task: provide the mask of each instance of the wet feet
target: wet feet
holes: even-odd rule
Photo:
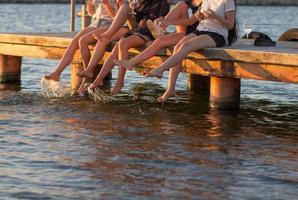
[[[91,83],[88,88],[88,90],[91,90],[101,86],[103,86],[103,82],[98,82],[100,83]]]
[[[50,73],[52,74],[46,75],[43,77],[47,80],[51,80],[59,82],[60,80],[60,73],[59,75],[55,73]]]
[[[168,98],[176,96],[175,95],[175,91],[167,91],[169,90],[165,91],[165,93],[161,96],[157,98],[157,101],[161,103],[165,103]]]
[[[111,95],[115,95],[119,93],[122,89],[124,85],[124,82],[123,81],[119,81],[117,80],[114,86],[111,91]]]
[[[82,78],[88,78],[92,79],[93,77],[93,73],[91,73],[87,71],[81,71],[77,73],[77,77],[78,76]]]
[[[142,74],[147,77],[151,77],[162,78],[163,76],[163,72],[158,69],[154,69],[152,70],[148,72],[149,71],[144,71]]]
[[[133,68],[133,64],[128,60],[116,60],[118,59],[114,60],[114,63],[120,67],[126,68],[128,70],[132,70]]]

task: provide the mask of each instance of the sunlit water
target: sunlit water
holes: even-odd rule
[[[20,85],[0,85],[0,199],[297,199],[298,189],[298,165],[297,160],[298,146],[298,85],[283,83],[242,80],[241,107],[239,111],[221,111],[209,110],[208,99],[205,95],[194,94],[186,90],[186,75],[180,75],[177,96],[164,105],[156,103],[156,97],[164,91],[167,80],[146,79],[134,72],[128,72],[124,92],[114,98],[108,95],[115,78],[99,92],[96,99],[65,95],[49,98],[41,92],[41,76],[53,70],[57,61],[24,58],[22,68],[22,81]],[[68,31],[68,5],[17,5],[0,4],[0,32],[21,32]],[[245,7],[239,6],[239,25],[246,21],[255,24],[276,23],[276,26],[254,26],[254,30],[266,32],[274,39],[290,28],[290,24],[298,24],[298,7]],[[65,84],[69,82],[69,70],[62,77]],[[117,70],[112,75],[116,77]]]

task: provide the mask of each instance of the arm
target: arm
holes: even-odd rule
[[[221,24],[227,28],[228,29],[232,29],[234,27],[235,19],[235,12],[234,10],[225,12],[225,18],[223,18],[215,14],[212,10],[207,10],[209,11],[204,12],[204,17],[207,18],[212,18],[216,20]]]
[[[190,17],[192,18],[184,19],[178,19],[167,21],[169,20],[164,20],[161,25],[162,26],[166,27],[170,25],[174,25],[187,26],[193,25],[195,22],[200,21],[204,19],[203,13],[199,12],[196,12],[195,14]]]
[[[109,1],[110,0],[102,0],[102,2],[105,6],[107,8],[108,12],[111,17],[115,17],[116,13],[114,9]]]
[[[86,6],[86,10],[89,16],[92,16],[95,12],[95,7],[93,3],[89,0],[88,0]]]

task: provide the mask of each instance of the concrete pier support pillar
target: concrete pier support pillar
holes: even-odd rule
[[[78,76],[77,75],[78,72],[84,70],[83,64],[79,62],[74,62],[73,64],[72,62],[71,71],[71,89],[74,91],[78,90],[81,84],[83,79]]]
[[[20,80],[21,75],[21,71],[22,57],[12,56],[4,55],[0,55],[0,82],[3,83],[8,83],[19,82]]]
[[[210,105],[212,108],[225,109],[238,109],[240,105],[240,87],[241,79],[237,78],[231,78],[215,77],[211,77],[210,96]]]
[[[202,92],[207,93],[209,93],[210,87],[210,77],[206,76],[204,76],[196,74],[188,74],[188,89],[194,91]]]

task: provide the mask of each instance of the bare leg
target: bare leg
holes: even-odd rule
[[[101,86],[103,85],[103,81],[104,79],[107,75],[112,69],[114,67],[114,63],[113,60],[117,58],[118,58],[118,43],[113,49],[111,53],[105,62],[100,72],[96,78],[93,82],[89,87],[91,89],[93,89],[99,86]]]
[[[81,37],[94,30],[95,29],[91,27],[87,27],[76,35],[74,39],[72,40],[66,51],[63,55],[55,70],[51,74],[44,76],[47,79],[58,81],[60,80],[60,76],[61,74],[64,70],[72,61],[74,55],[76,51],[79,47],[79,40]]]
[[[100,34],[106,31],[109,28],[104,27],[103,28],[99,28],[85,35],[79,39],[79,46],[83,62],[84,69],[85,68],[86,68],[89,62],[91,56],[89,47],[88,46],[89,44],[97,42],[96,41],[96,40],[93,36],[93,34]]]
[[[131,48],[138,47],[145,44],[146,42],[145,40],[140,37],[136,35],[134,35],[127,38],[119,40],[118,51],[118,59],[122,60],[123,59],[127,59],[128,57],[128,50]],[[115,94],[119,93],[124,85],[124,79],[126,71],[126,69],[122,67],[119,67],[118,70],[118,78],[113,88],[112,89],[111,94],[115,95]]]
[[[133,67],[142,62],[152,57],[158,53],[161,49],[166,47],[168,46],[172,46],[176,44],[184,37],[184,33],[171,33],[173,34],[166,35],[156,39],[153,43],[140,54],[133,58],[129,60],[116,60],[116,65],[117,63],[119,67],[123,67],[129,70],[132,70]]]
[[[108,44],[100,40],[98,40],[95,46],[90,60],[87,66],[84,71],[78,73],[77,75],[81,77],[92,78],[93,78],[93,76],[94,70],[96,66],[102,58],[104,56],[107,45],[111,42],[108,42]],[[127,33],[128,29],[124,28],[122,28],[112,36],[111,41],[117,40],[124,36]]]
[[[153,43],[140,54],[133,58],[129,60],[117,60],[116,62],[119,66],[124,67],[127,69],[132,70],[133,67],[142,62],[152,57],[158,53],[162,48],[164,48],[168,46],[172,46],[178,43],[185,35],[186,27],[184,26],[176,26],[177,32],[178,33],[174,33],[157,38]],[[187,4],[183,2],[178,2],[175,6],[169,13],[166,17],[167,20],[180,19],[188,18],[188,8]]]
[[[170,97],[175,95],[175,87],[178,76],[181,69],[181,60],[185,58],[189,52],[209,47],[215,47],[216,45],[214,41],[210,36],[206,35],[203,35],[199,36],[191,36],[187,38],[185,38],[185,40],[178,44],[173,55],[164,63],[159,67],[151,71],[150,74],[154,74],[158,76],[162,76],[163,71],[167,70],[167,69],[171,68],[170,71],[168,83],[168,87],[164,94],[160,97],[158,99],[159,102],[164,102]]]
[[[83,94],[85,92],[85,88],[84,86],[87,81],[89,81],[85,79],[92,79],[94,75],[94,72],[95,68],[104,55],[105,53],[106,48],[108,44],[105,43],[100,40],[99,39],[93,51],[93,53],[91,59],[90,59],[86,69],[83,71],[78,73],[77,75],[84,78],[80,87],[78,91],[79,94]],[[122,37],[128,32],[128,29],[126,28],[122,28],[112,36],[111,41],[119,40]],[[103,78],[105,78],[106,74]]]
[[[187,18],[189,17],[188,12],[188,5],[184,2],[180,1],[182,2],[178,2],[171,10],[165,18],[167,20],[171,21],[171,20]],[[186,32],[186,27],[184,26],[176,26],[177,33],[182,32]]]
[[[103,34],[102,35],[102,41],[106,43],[108,43],[111,39],[111,38],[114,34],[118,30],[124,25],[128,17],[128,15],[130,11],[129,5],[125,3],[126,4],[121,5],[115,17],[114,18],[112,23],[108,30]]]

